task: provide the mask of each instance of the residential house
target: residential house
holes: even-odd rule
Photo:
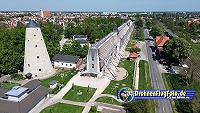
[[[11,89],[7,88],[4,88],[0,87],[0,113],[26,113],[30,112],[35,109],[35,108],[43,103],[48,96],[49,94],[49,90],[46,88],[40,85],[40,81],[35,79],[35,80],[30,81],[24,85],[22,86],[15,86]]]
[[[159,52],[162,52],[163,51],[163,47],[166,41],[169,40],[169,37],[163,36],[156,36],[156,43],[155,41],[156,45],[156,46]]]
[[[82,58],[79,57],[81,56],[77,56],[65,55],[56,54],[52,59],[53,65],[54,63],[54,68],[62,68],[68,70],[74,68],[78,68],[80,66],[82,62]]]
[[[84,45],[88,45],[87,36],[88,35],[73,35],[73,40],[77,40],[83,48]]]

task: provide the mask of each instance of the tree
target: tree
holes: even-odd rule
[[[141,49],[137,47],[138,48],[132,48],[131,47],[130,52],[134,52],[137,53],[141,51]]]
[[[129,111],[127,112],[134,113],[148,113],[148,112],[147,108],[148,110],[147,105],[148,104],[147,101],[149,100],[132,100],[131,102],[123,103],[123,106]]]
[[[143,23],[141,18],[136,18],[135,24],[137,28],[139,28],[143,27]]]
[[[193,22],[189,25],[190,29],[189,31],[193,33],[194,32],[196,31],[196,26],[194,22]]]
[[[165,51],[163,51],[165,59],[170,63],[178,63],[182,62],[190,56],[191,47],[190,45],[185,39],[181,38],[174,38],[170,40],[169,40],[164,44],[163,49]]]
[[[153,25],[151,21],[149,20],[147,20],[146,25],[149,30],[152,26]]]
[[[150,35],[153,36],[154,39],[157,35],[158,36],[162,35],[162,29],[156,25],[154,27],[153,25],[151,32],[150,30]]]
[[[64,44],[60,53],[64,55],[74,55],[75,52],[71,46],[71,45]]]

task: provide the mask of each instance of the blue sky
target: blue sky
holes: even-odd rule
[[[0,11],[38,11],[41,7],[43,10],[56,11],[105,11],[132,12],[136,12],[141,11],[139,12],[152,11],[200,11],[200,0],[1,0],[0,7]]]

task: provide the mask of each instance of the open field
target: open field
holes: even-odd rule
[[[81,102],[88,102],[95,92],[97,90],[94,88],[90,88],[89,86],[89,90],[88,92],[88,87],[84,87],[73,85],[75,86],[71,86],[73,87],[64,95],[63,99],[68,100],[76,101]]]
[[[61,103],[57,103],[55,104],[50,106],[42,110],[40,113],[82,113],[82,111],[84,108],[85,107],[73,105]]]

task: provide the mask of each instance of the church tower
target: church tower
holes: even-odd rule
[[[40,15],[43,19],[44,15],[43,10],[41,7],[40,11]]]
[[[46,47],[41,31],[40,26],[34,20],[30,20],[26,27],[26,32],[25,47],[24,64],[24,75],[28,73],[31,73],[33,78],[44,78],[54,74],[55,72],[55,71],[52,66],[51,63]]]

